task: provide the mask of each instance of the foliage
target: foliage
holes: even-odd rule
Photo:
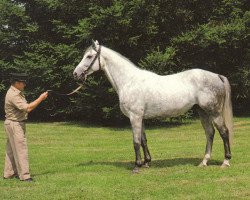
[[[1,75],[0,90],[0,106],[3,107],[4,96],[9,84],[7,75],[13,71],[24,71],[31,75],[29,85],[26,91],[27,101],[32,101],[43,91],[50,89],[63,93],[69,92],[77,86],[72,77],[72,71],[83,55],[85,48],[89,46],[92,38],[120,53],[142,68],[161,74],[170,74],[192,68],[201,68],[225,75],[229,78],[232,86],[235,112],[249,114],[246,108],[250,101],[249,84],[249,75],[250,71],[249,60],[249,24],[250,17],[249,8],[246,0],[213,0],[209,1],[195,0],[166,1],[160,0],[131,0],[127,1],[117,0],[105,0],[100,1],[92,0],[36,0],[32,1],[24,0],[1,0],[0,5],[0,43],[1,47],[0,54]],[[51,95],[45,103],[32,113],[32,119],[75,120],[93,121],[97,123],[113,124],[126,122],[125,117],[120,113],[117,95],[111,87],[104,75],[99,73],[89,78],[86,84],[87,88],[71,98],[67,98]],[[0,116],[5,115],[1,109]]]
[[[165,74],[165,75],[169,74],[173,74],[174,72],[178,71],[177,69],[178,67],[174,61],[175,55],[176,53],[174,48],[165,48],[167,49],[163,52],[160,51],[158,46],[157,50],[151,52],[147,54],[147,57],[139,63],[139,66],[142,68],[146,68],[147,70],[156,71],[160,74]]]

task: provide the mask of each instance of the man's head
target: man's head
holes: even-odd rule
[[[11,84],[18,89],[18,90],[23,91],[25,86],[26,86],[28,75],[24,73],[12,73],[10,74],[11,80]]]

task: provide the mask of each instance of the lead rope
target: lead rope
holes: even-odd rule
[[[81,85],[80,83],[79,85],[76,89],[71,92],[66,94],[57,92],[53,90],[48,90],[45,92],[53,93],[57,95],[64,96],[69,96],[75,93],[83,87],[82,83]]]

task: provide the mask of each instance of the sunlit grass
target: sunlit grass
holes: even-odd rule
[[[134,153],[132,141],[132,135],[130,127],[124,128],[116,128],[98,127],[77,123],[27,123],[27,132],[31,172],[35,183],[26,183],[15,180],[0,180],[0,199],[98,199],[248,199],[250,195],[250,159],[249,155],[250,145],[250,118],[236,118],[235,123],[235,135],[232,147],[232,154],[231,167],[227,169],[220,169],[224,153],[222,141],[218,133],[216,133],[210,166],[206,168],[198,168],[197,166],[204,156],[205,146],[205,135],[199,121],[191,121],[180,126],[162,127],[147,127],[147,135],[149,148],[153,159],[149,169],[141,169],[139,174],[131,174],[134,163]],[[0,170],[3,171],[6,136],[2,124],[0,131]]]

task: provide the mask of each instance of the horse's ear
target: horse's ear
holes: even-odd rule
[[[95,49],[96,49],[95,46],[95,42],[92,38],[92,48]]]
[[[99,42],[96,40],[95,42],[92,38],[92,47],[96,52],[97,50],[97,46],[99,46]]]
[[[97,46],[99,46],[99,42],[96,40],[95,42],[92,38],[92,48],[95,50],[97,50]]]

